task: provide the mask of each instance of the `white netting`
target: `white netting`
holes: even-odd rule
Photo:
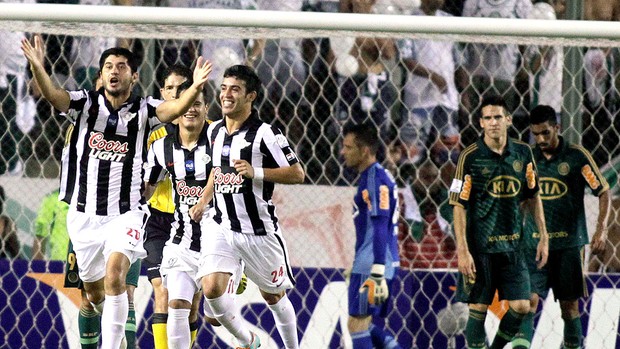
[[[190,65],[199,54],[210,54],[219,68],[254,57],[253,49],[259,39],[270,39],[254,63],[264,83],[267,92],[259,105],[262,118],[283,128],[305,166],[308,180],[303,186],[277,186],[275,201],[300,285],[290,295],[298,314],[303,348],[334,348],[348,345],[346,292],[342,270],[351,266],[355,238],[350,215],[355,175],[344,170],[339,156],[341,127],[345,121],[370,119],[382,129],[385,165],[398,172],[403,206],[399,233],[403,272],[397,283],[396,308],[390,313],[388,325],[403,347],[463,347],[463,309],[457,304],[449,306],[454,295],[456,257],[447,192],[459,151],[474,140],[478,135],[477,104],[481,96],[489,91],[505,94],[514,112],[513,136],[529,141],[525,115],[539,101],[553,105],[574,140],[582,136],[584,146],[592,152],[615,192],[620,148],[619,94],[615,84],[620,72],[620,28],[617,23],[391,15],[282,12],[172,8],[12,4],[0,3],[0,148],[0,182],[6,193],[4,214],[16,223],[20,250],[18,259],[0,261],[0,312],[2,319],[0,334],[8,347],[78,347],[76,295],[63,292],[61,262],[31,262],[35,237],[35,220],[44,196],[57,188],[58,164],[67,122],[28,86],[28,73],[18,45],[20,38],[42,32],[47,48],[47,68],[58,82],[68,88],[87,85],[96,74],[101,48],[117,43],[130,46],[141,57],[140,86],[144,93],[158,96],[163,70],[175,61]],[[586,307],[587,346],[614,349],[620,305],[617,274],[590,274],[588,283],[597,287]],[[559,347],[562,323],[557,306],[549,301],[539,319],[534,348]],[[262,346],[275,349],[279,340],[268,311],[261,303],[257,290],[253,288],[243,297],[245,318],[274,338]],[[142,276],[136,297],[139,343],[144,349],[152,346],[149,320],[151,288]],[[494,61],[477,60],[482,42],[497,51],[516,43],[509,77],[489,79]],[[232,345],[222,331],[203,325],[198,342],[203,348]],[[423,118],[438,97],[430,92],[437,85],[447,86],[441,116]],[[594,197],[587,196],[588,231],[594,232],[598,203]],[[371,48],[372,64],[351,56],[359,45]],[[615,199],[610,235],[617,240],[620,202]],[[620,271],[618,259],[610,255],[602,269]],[[499,320],[490,316],[488,331],[493,334]],[[215,39],[227,39],[226,50],[213,45]],[[505,309],[496,303],[492,311],[499,317]],[[542,71],[533,63],[543,56]],[[374,38],[364,42],[351,37]]]

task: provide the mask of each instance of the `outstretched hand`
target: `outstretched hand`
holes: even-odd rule
[[[45,48],[41,36],[37,34],[32,38],[32,43],[27,39],[23,39],[21,43],[21,48],[31,67],[31,69],[34,67],[43,67],[44,63],[45,55]]]

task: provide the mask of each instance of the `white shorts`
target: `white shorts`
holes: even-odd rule
[[[167,283],[167,277],[170,273],[177,272],[186,273],[193,281],[193,293],[197,292],[200,288],[200,277],[197,277],[197,273],[200,265],[200,253],[183,247],[179,245],[168,242],[163,248],[162,261],[160,268],[160,272],[163,278],[163,285],[168,288]]]
[[[144,228],[149,215],[148,209],[131,211],[115,216],[96,216],[72,210],[67,213],[67,229],[75,252],[78,265],[78,273],[83,282],[94,282],[103,278],[106,272],[106,263],[112,252],[119,252],[126,255],[132,265],[137,259],[147,256],[143,246],[145,233]]]
[[[254,235],[239,233],[226,229],[212,221],[204,223],[201,244],[201,252],[202,252],[199,276],[207,275],[217,272],[225,272],[233,274],[245,264],[245,274],[263,291],[275,294],[294,287],[295,282],[289,260],[285,241],[279,233],[263,235]]]

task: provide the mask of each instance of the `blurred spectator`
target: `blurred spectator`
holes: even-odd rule
[[[386,61],[393,59],[396,54],[396,48],[393,40],[389,38],[363,37],[357,37],[348,55],[337,57],[335,64],[336,70],[339,75],[339,88],[340,96],[336,113],[340,123],[351,121],[358,123],[366,121],[371,121],[379,128],[384,140],[388,140],[391,123],[391,108],[396,100],[396,91],[390,79],[390,74],[385,65]],[[340,12],[349,13],[376,13],[375,4],[377,0],[340,0]]]
[[[458,147],[459,139],[459,131],[456,125],[459,97],[455,82],[456,69],[461,56],[457,51],[457,47],[452,41],[439,41],[404,39],[398,41],[399,52],[401,61],[408,72],[402,95],[403,103],[401,119],[404,123],[400,130],[400,138],[407,146],[409,156],[415,164],[430,156],[429,150],[435,142],[440,142],[445,146]],[[439,9],[444,5],[444,0],[422,0],[420,9],[414,12],[414,15],[421,15],[446,17],[451,15]],[[458,152],[454,152],[453,157],[455,161],[458,157]],[[449,159],[437,159],[444,162]]]
[[[6,199],[4,188],[0,185],[0,258],[16,258],[19,256],[20,250],[19,242],[17,237],[17,233],[14,221],[9,217],[4,214],[4,206]]]
[[[600,166],[609,162],[613,157],[619,153],[620,140],[616,130],[620,129],[620,122],[617,117],[620,104],[620,98],[614,77],[617,72],[614,62],[613,52],[612,48],[589,48],[584,57],[584,99],[585,111],[583,115],[583,146],[590,151],[596,162]]]
[[[35,223],[35,239],[33,249],[33,259],[38,260],[44,259],[49,260],[66,260],[69,238],[66,225],[67,223],[66,218],[69,207],[68,204],[58,199],[59,190],[55,190],[43,198]]]
[[[273,124],[285,132],[290,142],[298,148],[300,141],[305,134],[305,126],[306,120],[301,118],[302,115],[307,116],[311,115],[310,106],[302,97],[303,85],[306,80],[307,72],[302,56],[300,39],[282,38],[278,39],[266,39],[262,54],[254,64],[258,75],[265,85],[266,95],[260,106],[260,114],[264,121]],[[278,1],[264,0],[257,0],[258,9],[272,11],[302,11],[302,0],[282,0]]]
[[[620,0],[583,0],[584,12],[584,19],[588,20],[605,21],[620,21]]]
[[[24,135],[24,130],[29,131],[28,123],[32,123],[32,117],[25,116],[27,98],[26,71],[27,63],[21,52],[21,41],[26,35],[22,32],[2,32],[0,42],[0,161],[0,174],[22,175],[23,163],[19,155],[19,149],[24,147],[20,144]],[[0,0],[0,2],[11,3],[35,3],[35,0]]]
[[[464,145],[468,145],[478,137],[478,131],[474,128],[475,122],[470,118],[478,112],[481,96],[487,93],[494,93],[500,95],[506,100],[509,110],[516,111],[520,104],[520,97],[515,87],[514,80],[518,70],[518,64],[521,58],[519,47],[515,44],[497,44],[465,43],[466,69],[470,76],[468,80],[462,81],[458,84],[464,88],[462,102],[465,110],[460,121],[463,131],[462,136]],[[511,0],[499,1],[477,0],[466,0],[464,4],[463,16],[474,17],[515,18],[526,18],[533,7],[531,0]],[[464,125],[469,125],[465,130]]]

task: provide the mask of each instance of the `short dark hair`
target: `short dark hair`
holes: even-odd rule
[[[498,106],[503,107],[504,111],[508,114],[512,113],[508,109],[507,103],[506,102],[502,96],[494,94],[490,94],[492,95],[486,95],[483,99],[480,106],[480,113],[484,107],[489,106]]]
[[[193,81],[193,73],[187,66],[180,64],[176,63],[169,66],[165,69],[161,83],[162,88],[165,84],[165,81],[169,76],[173,74],[186,78],[186,80],[190,82],[190,86]]]
[[[223,77],[234,77],[245,82],[246,86],[246,93],[256,92],[259,96],[261,92],[262,83],[260,79],[256,73],[251,67],[244,65],[234,65],[227,68],[224,72]]]
[[[109,56],[121,56],[126,58],[129,66],[133,74],[138,71],[138,62],[137,58],[134,53],[129,50],[125,48],[119,47],[113,47],[115,48],[110,48],[106,50],[102,53],[100,57],[99,64],[100,72],[102,71],[105,61]]]
[[[343,131],[343,136],[347,136],[349,134],[354,134],[356,138],[356,142],[364,146],[368,146],[370,149],[372,154],[376,155],[378,153],[379,147],[381,143],[378,134],[377,127],[370,123],[367,122],[358,124],[354,123],[349,123],[344,126]]]
[[[549,122],[549,124],[553,126],[557,124],[556,112],[551,106],[545,105],[538,105],[530,111],[529,119],[529,123],[532,125],[546,123],[544,122]]]
[[[211,91],[210,85],[205,83],[201,92],[203,93],[203,102],[207,105],[210,103],[212,95],[210,91]],[[180,96],[183,92],[191,87],[193,83],[189,80],[187,80],[180,85],[178,86],[177,91],[176,98],[179,98]]]

